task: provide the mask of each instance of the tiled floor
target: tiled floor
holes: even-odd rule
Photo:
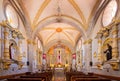
[[[67,81],[65,79],[65,75],[63,70],[55,70],[54,72],[53,81]]]

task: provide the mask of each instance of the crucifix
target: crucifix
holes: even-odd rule
[[[58,52],[58,63],[61,63],[61,57],[60,53],[61,53],[59,49]]]

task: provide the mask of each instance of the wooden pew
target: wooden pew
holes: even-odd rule
[[[30,75],[26,76],[20,76],[20,78],[41,78],[45,80],[43,81],[51,81],[46,77],[48,76],[33,76]]]
[[[44,79],[40,78],[10,78],[6,80],[10,81],[46,81]]]
[[[98,78],[76,78],[72,81],[112,81],[108,79]]]
[[[66,72],[66,81],[70,81],[72,75],[86,75],[84,73],[80,72]]]
[[[52,79],[52,73],[50,72],[47,72],[43,73],[36,73],[29,75],[20,76],[20,78],[42,78],[46,80],[44,81],[51,81]]]
[[[73,81],[77,78],[99,78],[96,76],[84,75],[75,75],[71,76],[71,81]]]

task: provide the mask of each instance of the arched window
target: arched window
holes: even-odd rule
[[[14,28],[17,28],[18,26],[19,21],[18,16],[16,12],[12,6],[11,5],[7,5],[5,9],[5,11],[6,19],[7,19],[10,26]]]
[[[103,26],[107,26],[111,23],[113,18],[115,17],[117,10],[118,6],[116,0],[111,0],[107,6],[106,7],[103,14],[102,21]]]

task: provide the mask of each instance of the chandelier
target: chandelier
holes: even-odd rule
[[[57,9],[57,19],[56,17],[57,22],[61,22],[62,18],[61,19],[62,14],[61,13],[60,2],[61,4],[60,0],[58,0],[57,3],[58,4]]]

